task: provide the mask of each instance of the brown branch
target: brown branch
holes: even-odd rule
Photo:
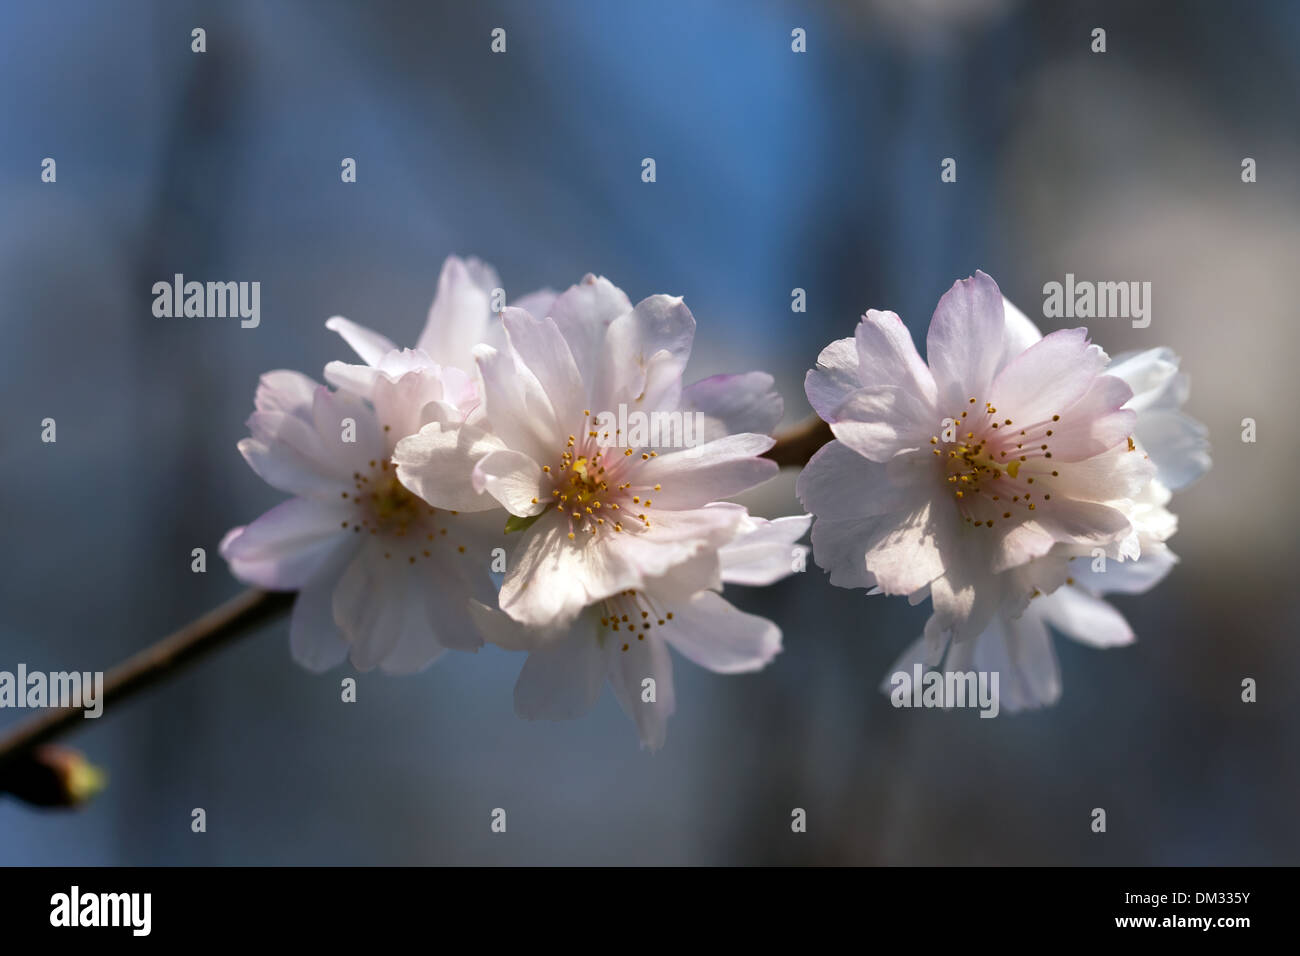
[[[833,438],[829,425],[819,418],[814,417],[791,429],[777,436],[776,444],[763,456],[773,460],[783,467],[792,466],[803,467],[818,450]]]
[[[169,677],[204,656],[286,612],[293,605],[294,593],[248,590],[123,662],[106,675],[102,698],[104,707],[116,706],[150,686]],[[64,747],[49,746],[49,742],[83,725],[82,708],[58,708],[44,711],[0,738],[0,791],[40,806],[70,806],[82,802],[96,791],[101,776],[79,754]],[[832,437],[829,426],[816,417],[777,437],[775,445],[764,455],[782,466],[802,466]]]
[[[249,589],[120,664],[106,675],[102,697],[103,706],[109,709],[265,622],[279,616],[292,605],[294,594]],[[31,793],[48,793],[51,775],[60,777],[67,755],[59,749],[41,746],[83,724],[83,709],[74,707],[44,710],[0,739],[0,791],[47,805],[59,805],[57,800],[32,800]]]

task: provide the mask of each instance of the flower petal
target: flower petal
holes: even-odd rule
[[[692,509],[729,497],[754,487],[774,477],[780,469],[774,461],[758,457],[772,447],[774,440],[769,436],[757,434],[739,434],[725,437],[704,444],[660,454],[643,463],[630,477],[634,489],[651,497],[656,509]]]
[[[1002,294],[993,279],[980,270],[973,277],[956,282],[940,300],[933,315],[927,337],[927,360],[937,386],[940,407],[962,408],[969,397],[987,396],[1002,354],[1006,324]]]
[[[653,634],[644,640],[621,643],[611,636],[606,639],[605,652],[611,686],[623,710],[636,724],[642,747],[654,751],[661,748],[666,739],[667,723],[675,708],[675,697],[670,656],[666,644]],[[650,686],[654,687],[654,700],[647,700]],[[653,680],[653,685],[646,685],[646,679]]]
[[[464,260],[452,255],[444,262],[424,329],[416,345],[439,364],[468,370],[473,367],[472,349],[485,341],[492,313],[490,296],[493,289],[500,287],[500,281],[491,267],[474,258]]]
[[[794,515],[771,520],[749,517],[748,523],[753,529],[742,533],[729,544],[719,550],[723,580],[729,583],[751,586],[767,586],[795,572],[795,557],[805,555],[809,549],[795,544],[807,532],[812,520],[812,515]]]
[[[674,617],[661,631],[662,637],[689,660],[715,673],[732,674],[756,671],[767,665],[781,649],[781,631],[771,621],[759,616],[741,612],[714,591],[700,591],[685,605],[676,606]]]
[[[347,543],[351,536],[341,525],[351,513],[347,507],[301,498],[293,498],[276,506],[245,527],[233,529],[221,542],[220,552],[230,565],[231,571],[240,580],[271,590],[296,590],[303,587],[321,568],[337,548]]]
[[[856,330],[855,341],[858,358],[858,378],[863,386],[893,386],[907,391],[932,409],[937,401],[937,390],[934,378],[917,351],[908,330],[896,313],[869,309]]]
[[[750,372],[741,374],[713,376],[686,387],[682,390],[681,408],[684,413],[701,412],[705,417],[705,427],[700,439],[710,441],[731,434],[747,433],[770,434],[778,424],[783,414],[783,400],[773,388],[774,377],[764,372]]]
[[[514,688],[514,707],[517,715],[528,720],[566,720],[584,716],[594,706],[605,683],[608,671],[607,656],[598,643],[595,630],[585,615],[563,639],[529,653]]]
[[[384,355],[396,348],[393,342],[383,335],[340,316],[335,316],[326,321],[325,328],[337,332],[362,360],[368,366],[378,366]]]
[[[1115,608],[1102,599],[1085,593],[1077,588],[1066,586],[1041,599],[1043,603],[1040,611],[1051,626],[1080,642],[1101,648],[1126,645],[1134,642],[1134,634],[1127,622]]]
[[[810,404],[822,420],[831,421],[836,412],[851,394],[863,386],[859,373],[859,356],[856,340],[852,338],[845,338],[833,342],[822,350],[813,369],[809,370],[805,378],[805,391]]]
[[[505,448],[499,438],[473,425],[450,426],[439,422],[431,422],[415,434],[402,439],[397,443],[392,456],[398,480],[407,488],[433,507],[460,511],[482,511],[499,507],[498,502],[492,496],[482,493],[474,487],[473,472],[479,460],[489,453]]]

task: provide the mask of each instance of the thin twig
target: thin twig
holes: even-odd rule
[[[104,707],[109,708],[182,669],[187,665],[267,621],[277,617],[292,605],[294,594],[250,589],[200,617],[172,634],[128,659],[106,675],[102,697]],[[83,708],[70,707],[45,710],[4,736],[0,743],[0,790],[20,794],[28,790],[33,778],[49,774],[47,754],[40,746],[83,724]]]
[[[165,679],[209,653],[288,611],[295,597],[294,593],[249,589],[125,661],[106,675],[101,701],[105,707],[116,706],[142,690]],[[83,708],[47,709],[0,738],[0,793],[6,792],[30,802],[50,803],[49,798],[33,799],[33,793],[48,794],[53,778],[61,776],[68,757],[65,751],[44,745],[83,724]],[[828,426],[819,419],[813,419],[782,434],[765,456],[784,466],[802,466],[832,437]]]

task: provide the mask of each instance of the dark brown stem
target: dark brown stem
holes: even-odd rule
[[[277,617],[292,605],[294,593],[247,590],[125,661],[106,675],[102,696],[103,707],[110,708],[179,671],[192,662],[228,643],[262,623]],[[85,719],[81,708],[56,708],[41,712],[0,739],[0,791],[24,796],[50,774],[50,750],[41,746],[81,725]]]
[[[106,675],[102,697],[104,707],[113,707],[150,686],[173,675],[200,658],[287,611],[293,605],[294,593],[248,590],[125,661]],[[0,738],[0,791],[40,805],[69,805],[75,802],[63,789],[71,759],[67,750],[44,745],[83,724],[82,708],[61,708],[44,711]],[[777,437],[776,444],[764,455],[782,466],[803,466],[832,436],[828,425],[814,418]]]
[[[763,456],[775,461],[782,467],[792,466],[803,467],[821,447],[833,439],[829,424],[815,417],[777,436],[776,444]]]

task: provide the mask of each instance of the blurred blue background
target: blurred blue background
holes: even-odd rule
[[[700,324],[689,378],[761,367],[776,374],[791,424],[809,415],[801,380],[820,350],[872,306],[899,311],[921,343],[934,303],[953,281],[982,267],[1036,320],[1045,281],[1079,278],[1152,281],[1154,320],[1148,330],[1097,319],[1092,336],[1111,352],[1170,344],[1193,377],[1190,411],[1210,426],[1216,469],[1176,500],[1180,567],[1151,595],[1116,601],[1140,635],[1136,646],[1103,652],[1058,640],[1065,694],[1054,709],[999,718],[893,709],[875,688],[896,656],[919,632],[928,609],[831,587],[816,567],[771,589],[728,594],[783,626],[786,650],[760,675],[721,678],[677,659],[678,706],[664,751],[645,754],[608,691],[588,718],[558,725],[517,720],[510,695],[522,658],[493,649],[453,657],[410,679],[361,674],[357,704],[339,703],[340,671],[314,678],[289,661],[286,622],[264,630],[68,738],[111,772],[111,788],[81,813],[44,813],[0,799],[0,862],[11,864],[817,863],[1274,864],[1300,862],[1296,586],[1296,262],[1300,260],[1300,5],[1285,2],[1019,3],[1008,0],[542,2],[374,3],[14,1],[0,9],[0,227],[3,556],[0,669],[104,669],[240,590],[215,552],[222,534],[281,500],[235,453],[259,373],[283,366],[316,375],[344,346],[322,323],[338,313],[413,343],[446,254],[478,254],[498,267],[510,296],[601,272],[631,295],[683,294]],[[151,285],[178,272],[196,279],[261,281],[262,323],[153,318]],[[770,516],[797,511],[790,471],[748,500]],[[1259,703],[1240,703],[1242,677],[1259,681]],[[1091,808],[1108,809],[1108,833],[1089,832]],[[341,158],[357,159],[358,183],[340,183]],[[208,573],[190,572],[191,548],[209,551]],[[808,811],[808,833],[790,833],[791,808]],[[489,832],[494,807],[509,812],[507,835]],[[207,809],[208,833],[190,832],[191,808]],[[1245,416],[1259,421],[1257,444],[1239,441]],[[1108,53],[1090,52],[1092,28],[1107,29]],[[1240,161],[1257,159],[1259,182],[1241,183]],[[940,183],[942,158],[957,159],[957,183]],[[44,417],[57,419],[57,444],[39,442]],[[57,159],[57,184],[39,182],[45,156]],[[507,30],[506,54],[489,52],[492,28]],[[792,288],[807,290],[808,312],[790,312]],[[190,52],[192,28],[207,30],[207,53]],[[807,54],[791,53],[793,28],[807,30]],[[657,160],[657,183],[640,181],[645,156]],[[0,731],[26,715],[0,711]]]

